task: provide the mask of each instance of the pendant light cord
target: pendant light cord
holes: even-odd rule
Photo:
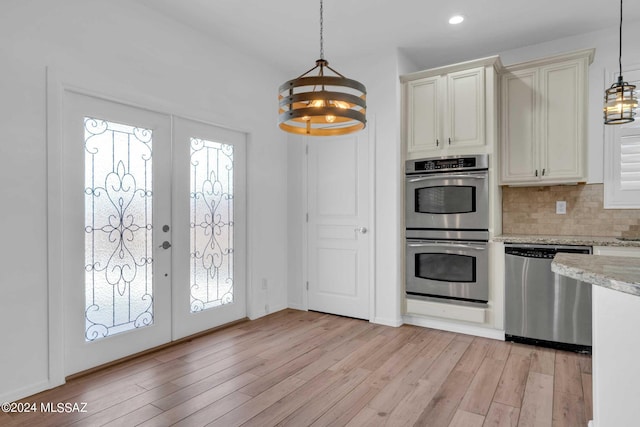
[[[622,79],[622,67],[621,63],[622,49],[622,24],[623,14],[622,10],[623,0],[621,0],[620,3],[620,14],[619,35],[619,78]]]
[[[324,49],[323,30],[323,0],[320,0],[320,59],[324,60]]]

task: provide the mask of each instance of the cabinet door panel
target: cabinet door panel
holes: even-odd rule
[[[544,166],[544,173],[541,180],[556,180],[561,179],[578,180],[583,176],[582,166],[583,146],[581,126],[583,113],[582,77],[580,73],[579,63],[573,61],[541,68],[541,91],[542,103],[547,107],[543,110],[541,144],[541,161]]]
[[[437,149],[440,141],[440,132],[439,125],[440,121],[438,104],[440,79],[439,77],[433,77],[412,82],[407,85],[408,97],[408,146],[407,148],[409,153],[427,150],[433,150]]]
[[[447,124],[445,138],[448,138],[445,142],[453,146],[467,146],[484,145],[484,119],[485,115],[484,76],[484,68],[480,67],[474,69],[451,73],[447,75]]]
[[[538,74],[534,69],[505,75],[502,80],[502,136],[501,140],[502,148],[502,183],[512,183],[535,180],[537,168],[537,103],[536,94]]]

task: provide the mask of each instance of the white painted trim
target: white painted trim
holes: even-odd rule
[[[376,324],[384,325],[386,326],[397,327],[401,326],[405,323],[402,318],[388,318],[376,317],[378,318],[374,318],[369,322]]]
[[[64,383],[52,385],[51,380],[48,381],[44,381],[27,386],[4,394],[0,395],[0,402],[14,402],[27,396],[31,396],[45,390],[55,387]]]
[[[301,309],[308,312],[308,284],[309,280],[308,263],[309,252],[308,251],[308,213],[309,209],[308,196],[308,164],[309,142],[308,138],[302,138],[302,142],[305,146],[305,151],[302,170],[302,188],[304,189],[304,193],[301,198],[303,209],[302,211],[305,216],[305,219],[302,223],[303,228],[302,233],[303,257],[302,274],[303,280],[302,305]]]
[[[369,319],[375,319],[376,313],[376,254],[377,239],[376,220],[376,177],[375,170],[377,136],[377,124],[375,115],[371,115],[368,123],[370,127],[368,136],[369,150],[369,198],[369,221],[368,228],[370,233],[369,246]]]
[[[412,325],[447,331],[464,334],[488,338],[504,341],[505,339],[505,334],[504,330],[491,329],[477,326],[451,322],[418,316],[408,315],[403,315],[404,323]]]
[[[64,384],[64,354],[63,285],[63,251],[62,214],[63,210],[62,201],[62,102],[64,88],[58,76],[51,68],[46,67],[46,132],[47,168],[47,280],[48,302],[48,381],[35,385],[29,386],[15,392],[18,397],[23,397],[37,392]]]

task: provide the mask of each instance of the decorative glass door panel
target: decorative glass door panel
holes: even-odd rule
[[[91,341],[136,328],[153,324],[153,264],[152,208],[153,204],[152,161],[152,130],[113,122],[93,117],[84,117],[85,208],[85,307],[86,325],[85,340]]]
[[[233,252],[233,229],[234,225],[233,196],[234,150],[232,145],[225,144],[191,137],[190,142],[190,150],[191,186],[190,191],[192,220],[190,224],[191,234],[190,302],[191,312],[197,312],[233,302],[233,269],[234,265]]]

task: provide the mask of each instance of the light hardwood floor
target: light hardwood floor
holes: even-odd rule
[[[591,417],[591,358],[587,356],[411,326],[392,328],[353,319],[312,312],[285,310],[254,321],[244,322],[166,349],[151,353],[69,381],[65,385],[23,400],[37,404],[38,412],[21,414],[0,414],[0,426],[188,426],[354,426],[403,425],[453,427],[496,426],[584,426]],[[40,402],[86,403],[86,413],[41,413]]]

